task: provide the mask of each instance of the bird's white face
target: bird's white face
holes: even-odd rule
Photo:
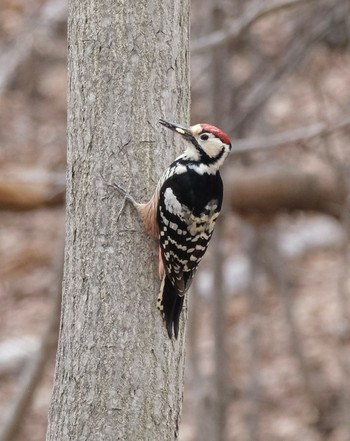
[[[225,160],[231,149],[231,142],[227,134],[216,127],[208,124],[198,124],[187,128],[174,123],[168,122],[164,120],[160,120],[161,124],[183,136],[187,143],[187,148],[181,158],[195,162],[190,166],[198,172],[203,174],[204,173],[215,174]]]
[[[208,131],[203,131],[203,127],[199,124],[190,127],[189,130],[192,134],[199,145],[205,154],[211,158],[215,158],[223,151],[229,153],[231,148],[231,144],[226,144],[218,137]]]

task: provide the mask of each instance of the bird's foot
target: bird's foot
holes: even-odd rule
[[[123,196],[125,200],[127,200],[132,203],[132,204],[136,209],[139,205],[132,196],[123,188],[118,184],[116,183],[112,183],[114,184],[108,184],[108,186],[113,188],[119,191],[119,193]]]

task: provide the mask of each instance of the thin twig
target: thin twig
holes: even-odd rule
[[[207,376],[204,375],[202,367],[199,345],[200,335],[200,306],[201,300],[198,288],[197,279],[195,278],[191,288],[189,303],[188,338],[188,363],[190,375],[190,382],[192,391],[191,396],[191,406],[195,423],[196,439],[205,441],[208,431],[206,422],[211,420],[208,417],[208,404],[211,393],[210,386]]]
[[[54,301],[51,313],[47,321],[47,324],[42,335],[40,345],[37,352],[22,376],[18,390],[3,419],[0,429],[0,441],[12,441],[23,425],[21,424],[33,398],[35,392],[41,380],[43,371],[49,359],[49,355],[57,342],[57,338],[60,318],[61,298],[61,288],[63,273],[63,251],[61,251],[54,264],[55,272],[57,279],[53,286],[51,295],[54,295]]]
[[[229,131],[236,131],[249,118],[260,110],[278,88],[287,74],[289,74],[299,68],[315,43],[326,31],[328,23],[323,20],[314,26],[311,30],[307,32],[304,38],[291,39],[289,46],[285,53],[281,58],[277,65],[273,64],[255,83],[252,88],[248,90],[248,94],[241,99],[237,98],[241,104],[238,108],[236,114],[233,118],[232,122],[232,126]],[[296,33],[301,34],[305,33],[305,28],[307,24],[305,19],[301,25],[296,29]]]
[[[339,331],[339,335],[337,349],[337,356],[339,365],[341,369],[342,381],[342,410],[342,422],[345,428],[348,440],[350,436],[350,421],[349,417],[350,403],[350,387],[349,383],[350,371],[350,365],[347,351],[344,351],[344,341],[349,340],[350,330],[349,289],[348,285],[349,281],[350,255],[350,191],[349,193],[344,208],[342,219],[342,223],[346,234],[346,238],[343,243],[341,254],[343,260],[341,266],[338,281],[339,316],[339,321],[341,324],[341,328]]]
[[[0,55],[0,93],[2,93],[6,88],[17,68],[31,56],[34,47],[35,37],[39,32],[43,33],[47,33],[66,18],[67,12],[67,5],[65,1],[59,0],[50,0],[43,5],[38,14],[35,15],[28,20],[26,28],[17,37]]]
[[[295,1],[286,0],[282,1],[272,1],[268,6],[253,8],[249,9],[247,13],[241,18],[232,21],[225,29],[216,31],[209,34],[194,41],[191,46],[191,53],[195,55],[215,49],[240,38],[250,27],[262,18],[267,16],[284,10],[316,1],[317,0],[293,0]]]
[[[341,158],[335,154],[335,150],[332,146],[330,133],[325,133],[322,135],[323,157],[333,166],[346,189],[347,193],[340,217],[340,220],[344,230],[345,236],[340,252],[342,259],[340,266],[338,281],[338,290],[339,320],[340,326],[336,351],[336,355],[342,378],[341,413],[342,423],[346,432],[346,438],[350,440],[350,421],[348,417],[350,409],[350,386],[348,380],[350,373],[350,366],[346,351],[344,351],[344,343],[349,337],[350,326],[349,295],[349,291],[348,287],[350,258],[349,252],[350,240],[350,189],[349,172]],[[318,118],[327,124],[328,122],[326,111],[328,105],[320,83],[320,76],[318,76],[317,81],[313,81],[312,86],[317,99],[321,104],[318,108]]]
[[[259,271],[261,267],[260,256],[261,253],[259,231],[252,225],[247,224],[246,229],[246,239],[247,252],[250,264],[250,275],[247,290],[249,304],[250,316],[249,343],[249,384],[248,389],[249,411],[247,418],[247,422],[249,437],[249,441],[259,441],[261,438],[260,434],[261,416],[261,405],[260,405],[262,393],[261,387],[260,370],[260,364],[261,360],[260,356],[259,333],[260,335],[259,322],[259,314],[261,308],[259,290],[257,284],[257,279]]]
[[[295,129],[282,132],[277,134],[264,137],[260,137],[243,139],[238,139],[233,142],[233,148],[232,153],[234,154],[258,151],[279,147],[293,143],[298,143],[312,140],[314,138],[319,137],[342,130],[350,125],[350,115],[346,115],[345,117],[332,123],[321,122]]]
[[[262,230],[264,242],[265,268],[270,275],[278,290],[281,297],[286,321],[288,327],[291,350],[298,364],[305,392],[315,409],[320,410],[320,395],[313,379],[311,370],[307,362],[301,336],[295,315],[295,309],[293,300],[294,296],[291,290],[291,285],[289,282],[284,260],[280,251],[276,233],[269,227]]]
[[[214,362],[215,368],[213,381],[214,389],[215,404],[213,407],[213,416],[212,423],[214,427],[215,441],[224,441],[226,437],[228,394],[228,383],[229,379],[227,366],[228,364],[227,356],[226,329],[225,325],[226,299],[226,295],[223,282],[223,268],[224,258],[222,250],[223,232],[223,222],[219,221],[216,227],[214,254],[214,296],[212,297],[213,307],[214,355]]]

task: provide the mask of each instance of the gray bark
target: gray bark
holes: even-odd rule
[[[171,440],[177,438],[183,390],[184,342],[183,320],[178,341],[170,341],[155,305],[160,283],[157,276],[157,247],[153,240],[147,237],[133,207],[126,205],[122,211],[123,198],[104,183],[116,181],[131,192],[137,200],[146,201],[151,195],[161,173],[179,152],[178,139],[157,123],[159,117],[167,117],[187,124],[189,112],[188,43],[189,4],[187,0],[150,0],[141,2],[121,0],[71,0],[69,11],[69,98],[66,249],[61,327],[53,394],[49,416],[48,441],[85,440],[102,441]]]

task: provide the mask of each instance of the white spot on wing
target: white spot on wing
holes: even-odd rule
[[[173,229],[175,231],[177,231],[178,227],[178,225],[172,222],[170,222],[169,225],[169,227]]]
[[[164,193],[164,198],[165,206],[168,212],[169,212],[176,215],[182,219],[183,207],[174,194],[171,188],[167,188]]]
[[[177,164],[177,165],[174,172],[176,173],[174,174],[182,174],[186,172],[187,172],[187,167],[181,164]]]
[[[168,218],[167,220],[166,218],[162,212],[160,212],[162,220],[164,224],[164,225],[168,226],[169,224]],[[164,227],[164,231],[166,231],[166,227]]]

